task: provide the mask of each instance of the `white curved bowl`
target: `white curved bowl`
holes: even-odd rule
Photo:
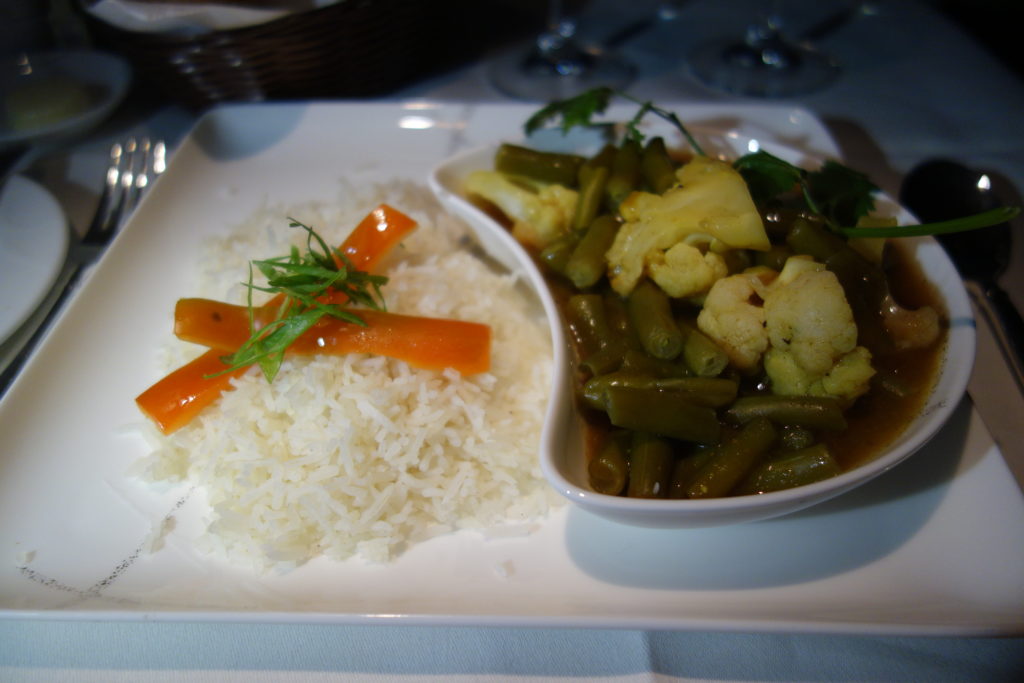
[[[131,68],[125,60],[114,55],[90,50],[58,50],[5,56],[0,61],[0,101],[8,102],[11,93],[31,81],[45,84],[49,79],[60,78],[57,88],[69,82],[86,90],[89,104],[59,119],[21,128],[12,128],[5,112],[0,112],[0,147],[26,142],[44,142],[78,135],[94,128],[109,116],[126,95],[132,76]]]
[[[920,414],[883,453],[856,468],[825,481],[768,494],[701,500],[637,499],[595,493],[588,487],[581,419],[574,406],[571,382],[571,355],[560,314],[540,272],[529,255],[502,226],[467,200],[461,190],[461,181],[472,169],[491,168],[497,144],[466,151],[435,167],[428,183],[446,209],[463,218],[477,234],[481,245],[489,254],[530,283],[544,306],[552,332],[555,375],[543,431],[540,456],[543,472],[554,489],[583,509],[616,522],[643,527],[686,528],[717,526],[765,519],[798,511],[853,489],[896,466],[928,442],[946,422],[964,394],[973,365],[975,350],[974,316],[963,283],[949,258],[934,238],[906,238],[911,253],[944,302],[951,326],[935,385]],[[759,146],[795,164],[818,163],[793,149],[739,136],[718,136],[704,147],[733,158]],[[902,222],[913,222],[913,217],[893,204]]]

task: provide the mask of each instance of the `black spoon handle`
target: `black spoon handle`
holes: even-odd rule
[[[998,344],[1017,381],[1019,389],[1024,393],[1024,321],[1007,292],[996,285],[984,287],[972,281],[968,288],[979,310],[989,323]]]

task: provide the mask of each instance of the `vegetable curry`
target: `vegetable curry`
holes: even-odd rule
[[[576,398],[588,425],[587,446],[591,486],[600,493],[655,498],[700,498],[765,493],[830,478],[879,454],[922,409],[936,374],[946,332],[941,303],[899,240],[887,240],[896,222],[872,216],[874,186],[862,175],[831,160],[816,171],[804,171],[761,151],[731,163],[704,156],[698,146],[691,157],[668,152],[661,137],[647,140],[633,132],[590,157],[549,153],[507,144],[500,147],[492,170],[475,171],[465,181],[467,195],[505,222],[516,238],[534,254],[561,308],[574,349]]]

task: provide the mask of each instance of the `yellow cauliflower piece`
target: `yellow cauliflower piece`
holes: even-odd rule
[[[682,242],[663,252],[656,252],[649,258],[648,271],[652,280],[672,298],[682,298],[692,296],[706,292],[714,282],[728,275],[728,268],[722,256],[712,252],[703,253],[697,248]]]
[[[870,387],[870,380],[875,373],[871,365],[871,353],[864,347],[858,346],[840,358],[830,370],[822,375],[811,374],[798,363],[793,353],[769,347],[764,356],[764,368],[771,382],[772,392],[778,395],[800,396],[827,396],[851,401],[867,392]]]
[[[607,255],[611,285],[622,296],[628,295],[643,275],[650,261],[679,243],[709,243],[712,251],[742,248],[766,251],[770,246],[763,223],[742,176],[728,163],[706,157],[696,157],[677,171],[679,185],[661,195],[639,192],[632,193],[619,207],[624,221]]]
[[[774,393],[785,395],[827,395],[852,399],[866,392],[873,373],[870,351],[857,345],[857,329],[852,312],[838,279],[822,265],[805,257],[789,258],[777,280],[768,291],[764,301],[765,323],[771,349],[764,356],[764,365]]]
[[[776,349],[791,352],[799,365],[810,373],[821,375],[830,370],[838,358],[854,349],[857,341],[857,330],[851,310],[838,279],[821,264],[805,259],[790,258],[774,286],[770,289],[764,303],[767,330],[771,345]]]
[[[718,279],[709,290],[697,319],[698,328],[720,346],[729,358],[732,365],[741,370],[748,371],[756,368],[769,344],[769,339],[765,324],[765,313],[758,290],[764,289],[764,282],[759,273],[742,273]],[[773,277],[775,272],[769,271]]]
[[[499,172],[480,170],[468,174],[463,187],[467,193],[480,196],[498,207],[513,222],[512,233],[521,243],[538,248],[543,248],[570,230],[578,195],[576,191],[557,184],[545,186],[535,191],[511,180]]]

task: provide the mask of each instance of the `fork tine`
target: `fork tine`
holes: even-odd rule
[[[105,232],[112,212],[115,205],[115,195],[119,190],[122,172],[125,162],[125,146],[118,142],[111,147],[109,157],[109,165],[106,172],[104,184],[97,207],[92,220],[86,231],[83,241],[89,243],[100,240]]]

